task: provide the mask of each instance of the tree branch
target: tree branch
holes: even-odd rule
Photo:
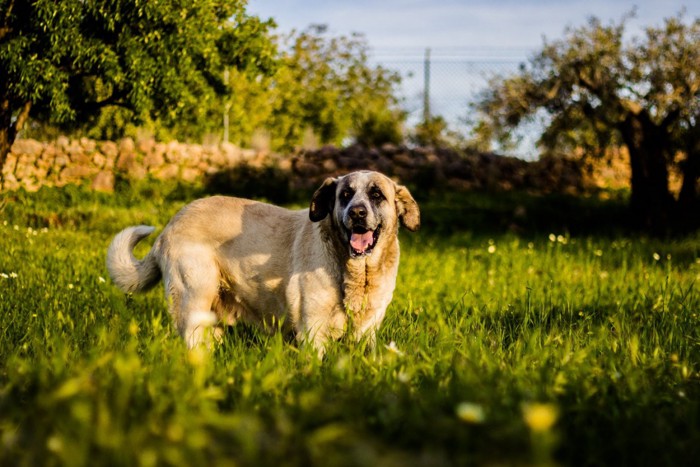
[[[0,42],[8,35],[13,31],[13,29],[8,27],[2,27],[4,28],[0,28]]]
[[[9,22],[9,18],[11,17],[13,8],[15,3],[14,0],[9,3],[5,12],[5,18],[3,18],[3,23],[1,28],[0,26],[0,43],[5,37],[5,36],[9,35],[13,30],[12,28],[8,26]]]
[[[624,113],[630,112],[636,115],[642,110],[640,105],[632,101],[622,99],[613,93],[609,93],[608,95],[604,95],[604,90],[597,86],[583,71],[581,63],[574,63],[574,69],[579,83],[582,87],[590,92],[601,100],[601,102],[608,102],[616,106],[618,110]]]
[[[32,105],[31,101],[27,101],[22,107],[14,122],[12,122],[12,111],[9,107],[9,101],[5,100],[3,103],[4,110],[9,111],[9,115],[7,115],[11,122],[7,130],[7,139],[10,145],[14,142],[17,134],[22,128],[28,118],[30,110]]]
[[[27,101],[22,108],[14,124],[14,132],[15,136],[20,131],[21,131],[29,116],[30,111],[32,106],[32,101]]]

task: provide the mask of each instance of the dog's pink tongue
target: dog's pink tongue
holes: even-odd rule
[[[373,231],[368,231],[364,233],[351,233],[350,243],[353,249],[361,253],[363,253],[367,248],[373,244],[374,239],[373,235]]]

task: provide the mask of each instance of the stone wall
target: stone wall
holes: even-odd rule
[[[107,141],[96,141],[85,138],[75,140],[61,137],[52,142],[44,143],[29,139],[16,141],[2,169],[2,190],[15,190],[21,188],[33,191],[44,185],[61,186],[72,183],[89,183],[94,190],[113,191],[116,175],[137,181],[148,176],[158,179],[179,179],[186,182],[193,182],[207,175],[245,163],[256,161],[263,155],[253,150],[241,149],[231,143],[212,146],[194,145],[175,142],[161,143],[150,140],[136,142],[128,137],[117,142]]]
[[[272,168],[283,175],[293,189],[311,189],[319,185],[325,177],[360,169],[378,170],[406,183],[416,183],[426,187],[460,190],[482,189],[499,190],[519,189],[540,192],[584,193],[600,187],[620,184],[619,170],[612,171],[605,165],[590,167],[569,159],[544,158],[534,162],[484,153],[459,154],[450,150],[387,145],[380,148],[349,147],[342,149],[326,147],[313,151],[303,151],[284,157],[250,149],[242,149],[232,144],[208,145],[185,144],[176,142],[162,143],[151,140],[137,141],[127,137],[117,142],[92,140],[85,138],[72,140],[63,137],[51,142],[40,142],[28,139],[16,141],[2,171],[2,190],[23,189],[33,191],[44,185],[61,186],[72,183],[89,184],[94,190],[113,191],[116,176],[136,181],[148,177],[159,179],[176,179],[187,183],[200,182],[240,168]]]

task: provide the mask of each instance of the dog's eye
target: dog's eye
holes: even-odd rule
[[[346,189],[341,192],[340,197],[341,200],[346,202],[350,200],[354,194],[352,190]]]
[[[381,191],[377,189],[370,191],[370,198],[378,201],[383,199],[383,195]]]

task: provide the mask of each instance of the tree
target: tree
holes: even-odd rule
[[[17,134],[29,118],[66,127],[85,124],[98,116],[101,110],[110,107],[125,109],[128,118],[142,121],[150,118],[172,123],[197,122],[203,119],[210,102],[230,91],[223,79],[223,69],[229,67],[252,74],[273,72],[277,51],[266,33],[273,24],[245,14],[245,0],[205,0],[196,2],[123,0],[104,1],[92,0],[33,1],[27,0],[0,0],[0,148],[1,168]]]
[[[506,141],[512,129],[545,113],[549,123],[538,141],[547,151],[571,153],[582,149],[585,155],[601,157],[607,148],[623,145],[628,149],[631,171],[631,211],[642,226],[656,230],[665,230],[673,219],[689,220],[699,211],[698,192],[700,144],[700,18],[686,24],[682,14],[665,20],[662,28],[647,28],[644,37],[625,42],[623,36],[626,20],[606,26],[593,17],[586,26],[567,30],[564,39],[548,43],[515,76],[497,79],[476,105],[481,117],[479,129]],[[683,153],[680,165],[684,179],[680,197],[676,203],[668,188],[668,174],[679,153]]]
[[[401,140],[400,126],[404,117],[398,106],[395,89],[399,81],[398,75],[384,68],[369,64],[367,43],[363,36],[356,34],[350,36],[329,37],[325,26],[313,25],[306,30],[281,39],[280,66],[275,74],[262,80],[242,81],[238,75],[231,75],[234,92],[231,97],[232,125],[247,127],[242,131],[235,128],[230,132],[243,137],[255,129],[262,129],[269,133],[275,149],[288,150],[301,145],[311,132],[318,143],[340,144],[350,138],[369,144]]]

